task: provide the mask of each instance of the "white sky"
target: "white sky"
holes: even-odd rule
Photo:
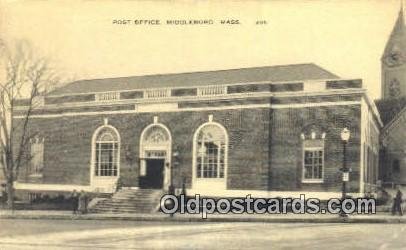
[[[118,1],[16,1],[0,0],[0,31],[6,40],[25,39],[31,41],[38,52],[50,58],[61,73],[78,79],[112,77],[161,73],[196,71],[313,62],[344,78],[363,78],[374,99],[380,95],[380,58],[399,11],[399,0],[356,0],[324,1],[309,0],[271,1]],[[168,19],[191,19],[214,19],[215,22],[225,18],[239,19],[242,24],[237,26],[223,26],[218,24],[210,26],[142,26],[130,25],[120,26],[111,24],[113,19],[160,19],[163,24]],[[269,24],[260,26],[254,24],[256,20],[266,20]]]

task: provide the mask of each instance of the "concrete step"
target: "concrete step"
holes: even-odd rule
[[[120,203],[122,204],[112,203],[106,203],[98,205],[97,207],[130,207],[128,208],[137,207],[151,207],[156,205],[158,204],[154,202],[153,205],[149,204],[126,204]]]
[[[155,208],[150,209],[130,208],[108,207],[110,208],[103,208],[93,209],[92,212],[95,213],[134,213],[150,213],[154,212]]]
[[[141,205],[147,205],[152,203],[150,202],[154,202],[157,200],[153,199],[148,199],[144,200],[140,200],[136,201],[130,200],[126,201],[122,200],[121,201],[113,200],[106,200],[102,202],[99,203],[101,204],[116,204],[118,205],[123,204],[134,205],[132,206]]]
[[[90,212],[97,213],[149,213],[154,211],[159,203],[160,199],[163,194],[163,190],[149,189],[126,189],[124,190],[120,190],[114,194],[111,198],[104,200],[99,201],[97,204],[90,209]]]

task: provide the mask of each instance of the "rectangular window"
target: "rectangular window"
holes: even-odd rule
[[[303,146],[303,175],[302,182],[323,182],[324,162],[324,144],[323,140],[305,140]]]
[[[205,142],[203,148],[200,142],[198,146],[199,153],[197,157],[197,178],[224,178],[224,166],[225,144],[220,142],[220,147],[212,142]],[[204,152],[201,150],[204,149]]]
[[[96,143],[96,162],[95,175],[98,176],[117,176],[117,163],[116,157],[117,147],[117,143]]]

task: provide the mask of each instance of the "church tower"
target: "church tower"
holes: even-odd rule
[[[397,20],[390,36],[388,40],[383,54],[381,60],[381,70],[382,74],[381,87],[382,99],[386,100],[406,96],[406,28],[404,20],[404,16],[403,5],[402,5],[399,12]]]

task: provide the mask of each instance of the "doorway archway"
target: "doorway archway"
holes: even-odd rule
[[[153,123],[146,127],[141,134],[140,141],[140,160],[141,158],[139,187],[144,188],[163,189],[167,190],[170,184],[171,176],[171,154],[172,140],[170,131],[165,125],[158,123]]]

